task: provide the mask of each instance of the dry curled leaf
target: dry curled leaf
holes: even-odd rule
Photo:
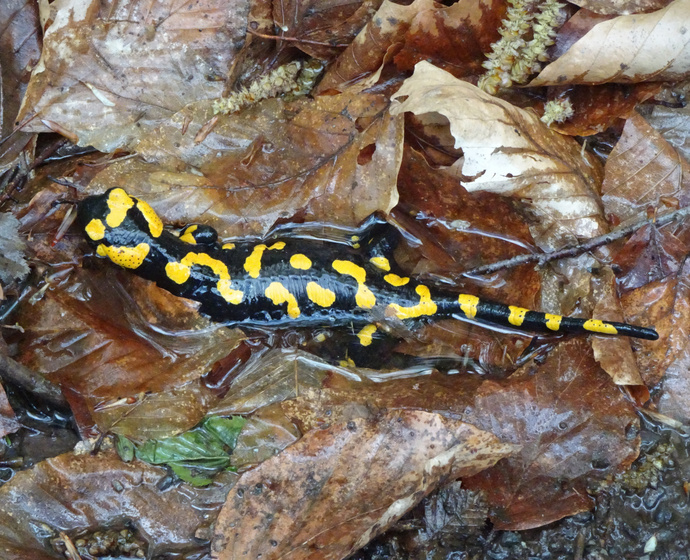
[[[690,25],[690,0],[676,0],[666,7],[648,14],[622,16],[598,23],[583,37],[571,46],[569,50],[543,69],[529,85],[533,87],[549,85],[582,84],[598,84],[610,82],[627,83],[674,80],[685,78],[690,70],[690,45],[688,45],[687,30]]]
[[[514,451],[517,447],[503,444],[493,436],[462,422],[446,419],[437,414],[420,411],[401,411],[366,420],[358,419],[332,425],[328,429],[310,431],[300,441],[241,477],[230,495],[216,522],[212,553],[214,559],[223,560],[260,557],[269,560],[276,558],[300,559],[313,557],[316,551],[320,559],[343,559],[389,527],[442,481],[481,471]]]
[[[533,214],[530,221],[532,234],[541,248],[555,248],[575,239],[592,237],[604,232],[607,228],[596,192],[598,170],[594,161],[581,151],[581,146],[571,138],[564,137],[548,128],[533,114],[487,94],[472,85],[457,79],[448,73],[422,61],[415,68],[415,72],[393,97],[401,102],[391,110],[394,114],[408,112],[418,115],[437,113],[448,119],[456,148],[462,148],[464,156],[446,171],[459,178],[462,185],[469,191],[485,190],[521,199]]]

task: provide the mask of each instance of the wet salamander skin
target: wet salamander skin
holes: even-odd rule
[[[361,345],[369,345],[377,328],[373,323],[388,317],[404,320],[445,318],[459,316],[527,331],[593,333],[630,336],[653,340],[659,338],[654,329],[619,323],[563,317],[482,300],[472,295],[443,291],[404,276],[389,256],[377,249],[376,239],[372,237],[361,249],[354,236],[351,245],[324,240],[284,239],[261,243],[253,242],[218,243],[215,231],[208,226],[190,225],[178,237],[165,230],[160,219],[146,202],[130,196],[121,188],[114,188],[101,195],[88,197],[80,203],[78,219],[88,239],[98,254],[177,295],[201,302],[200,311],[213,320],[241,327],[314,327],[350,325],[356,327]]]

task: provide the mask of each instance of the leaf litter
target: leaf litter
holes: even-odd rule
[[[204,468],[244,470],[237,491],[230,489],[237,475],[196,471],[187,452],[165,458],[168,471],[147,465],[122,446],[128,464],[109,451],[92,457],[65,455],[42,462],[0,487],[0,503],[6,515],[0,548],[12,559],[23,550],[53,558],[46,546],[58,528],[78,540],[90,531],[123,525],[118,506],[153,554],[209,547],[216,559],[248,555],[343,558],[391,526],[426,495],[460,476],[463,487],[482,496],[494,528],[532,528],[590,508],[589,488],[626,468],[638,454],[637,419],[628,393],[643,401],[648,386],[658,411],[687,423],[687,229],[683,222],[646,226],[624,241],[539,268],[524,264],[477,278],[466,271],[520,255],[570,246],[647,217],[685,207],[685,161],[675,128],[683,127],[682,111],[670,127],[631,111],[660,88],[648,82],[684,77],[687,72],[681,27],[687,23],[685,0],[668,3],[588,3],[601,17],[580,10],[556,35],[551,62],[527,88],[490,96],[477,88],[485,58],[510,13],[502,1],[459,2],[447,7],[420,0],[405,6],[386,1],[350,3],[255,2],[228,7],[215,2],[59,0],[43,8],[44,42],[18,116],[27,132],[55,131],[105,152],[130,149],[136,156],[87,162],[64,198],[99,192],[117,184],[150,202],[167,223],[207,222],[225,237],[265,234],[276,222],[291,220],[354,225],[375,210],[386,212],[406,236],[395,257],[409,272],[515,305],[657,326],[659,342],[613,339],[537,340],[449,321],[406,336],[399,350],[412,357],[443,356],[483,374],[442,375],[427,368],[391,373],[333,367],[297,351],[254,349],[218,388],[207,385],[206,373],[252,342],[252,336],[207,325],[190,306],[127,274],[100,271],[74,233],[50,245],[49,237],[64,213],[38,180],[16,196],[26,249],[18,242],[10,267],[26,262],[60,270],[31,305],[22,304],[14,317],[26,332],[11,336],[15,357],[61,386],[84,439],[110,432],[144,450],[194,440]],[[263,100],[237,114],[213,116],[213,100],[305,53],[330,63],[312,97]],[[247,417],[236,442],[215,448],[212,436],[197,438],[209,413]],[[610,126],[616,139],[605,166],[569,134],[598,134]],[[573,96],[576,115],[551,129],[539,120],[546,100]],[[207,484],[214,504],[194,502],[202,493],[179,479]],[[72,485],[82,484],[90,498],[76,511]],[[122,492],[121,473],[146,481]],[[117,507],[104,513],[88,507],[111,500]],[[16,294],[14,271],[1,279]],[[192,516],[179,498],[193,496]],[[230,491],[214,530],[208,529]],[[607,48],[601,33],[617,44]]]

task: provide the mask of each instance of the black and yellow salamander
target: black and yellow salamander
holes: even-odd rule
[[[201,225],[189,225],[177,236],[165,229],[161,220],[147,203],[129,195],[121,188],[113,188],[103,194],[86,198],[79,205],[78,220],[96,253],[142,277],[153,281],[173,294],[200,302],[200,311],[213,320],[233,326],[253,328],[294,327],[351,327],[363,347],[370,345],[381,321],[386,317],[407,322],[457,317],[533,332],[550,333],[591,333],[629,336],[656,341],[658,335],[654,329],[622,323],[560,316],[484,300],[472,295],[438,289],[405,276],[391,257],[394,243],[380,220],[368,220],[346,244],[332,241],[289,237],[262,242],[219,243],[215,229]]]

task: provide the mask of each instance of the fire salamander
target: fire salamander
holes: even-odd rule
[[[200,302],[200,311],[212,320],[239,327],[352,327],[361,347],[370,346],[385,317],[408,322],[456,317],[534,332],[551,333],[563,332],[620,335],[655,340],[659,337],[654,329],[622,323],[560,316],[484,300],[472,295],[438,289],[404,275],[391,258],[393,243],[388,235],[380,234],[382,222],[374,220],[364,224],[347,244],[325,240],[286,238],[262,242],[219,243],[215,229],[201,225],[189,225],[177,236],[165,229],[161,220],[147,203],[129,195],[121,188],[113,188],[103,194],[86,198],[79,205],[78,220],[96,253],[179,296]]]

